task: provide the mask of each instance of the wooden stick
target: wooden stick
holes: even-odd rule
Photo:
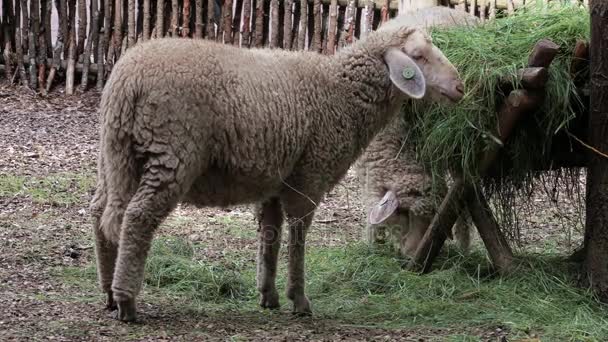
[[[203,1],[205,0],[195,0],[195,24],[194,29],[195,27],[194,36],[195,38],[202,39],[203,37]]]
[[[22,17],[22,47],[25,51],[29,51],[29,40],[30,22],[29,17],[28,4],[27,0],[20,0],[21,5]],[[65,24],[67,25],[67,20],[65,20]],[[67,31],[67,26],[66,27],[66,33]],[[28,83],[29,85],[29,80]]]
[[[76,62],[74,57],[75,53],[75,34],[70,33],[68,53],[68,58],[66,72],[66,95],[72,95],[74,92],[74,72]]]
[[[58,39],[56,40],[56,44],[53,50],[53,58],[51,62],[46,64],[50,64],[50,68],[49,75],[47,79],[46,87],[45,89],[47,93],[50,92],[52,85],[56,72],[61,66],[61,52],[63,49],[63,38],[58,35]]]
[[[243,6],[243,22],[241,38],[242,36],[242,46],[247,47],[251,47],[250,36],[251,14],[251,10],[252,0],[245,0]]]
[[[308,4],[307,0],[300,0],[300,26],[298,36],[298,45],[299,43],[298,50],[305,50],[306,46],[306,33],[308,26]]]
[[[270,42],[269,47],[274,48],[278,47],[279,39],[278,40],[279,34],[279,5],[278,0],[270,0],[270,13],[271,29]]]
[[[322,34],[321,9],[321,0],[314,0],[313,11],[314,20],[313,39],[313,47],[315,51],[320,53],[322,50],[322,40],[321,32]]]
[[[36,63],[37,50],[36,50],[38,35],[39,37],[39,0],[30,0],[30,18],[29,45],[28,53],[30,57],[30,85],[31,89],[37,89],[38,73],[38,67]]]
[[[87,15],[86,0],[77,0],[78,12],[78,39],[77,43],[76,56],[79,56],[83,54],[85,45],[85,41],[87,25],[88,24]]]
[[[47,57],[46,35],[45,30],[46,13],[47,3],[49,3],[53,0],[40,0],[40,15],[41,13],[39,32],[38,36],[36,38],[38,41],[38,84],[39,92],[44,96],[46,95],[46,91],[45,87],[46,83],[46,68],[45,61]]]
[[[183,0],[182,26],[181,35],[183,37],[188,37],[190,33],[190,26],[189,28],[190,20],[190,0]]]
[[[283,39],[284,38],[283,44],[283,48],[287,50],[291,50],[292,46],[292,26],[293,4],[293,0],[285,0],[284,17]]]
[[[98,65],[99,71],[97,74],[97,82],[96,87],[98,91],[102,91],[104,83],[105,75],[105,66],[110,63],[109,55],[106,61],[104,61],[104,57],[106,54],[106,50],[109,49],[110,43],[110,31],[111,33],[110,24],[111,26],[112,0],[105,0],[104,7],[104,33],[100,40],[99,49]],[[159,3],[163,1],[159,0]]]
[[[479,15],[481,22],[485,22],[486,20],[486,14],[487,0],[482,0],[479,5]]]
[[[239,47],[242,37],[242,27],[243,23],[242,18],[243,0],[236,0],[235,13],[234,13],[232,26],[233,30],[233,45]]]
[[[233,0],[224,0],[224,7],[222,12],[223,20],[223,34],[224,32],[223,40],[225,44],[232,44],[233,39],[232,34],[232,16]]]
[[[179,27],[178,17],[179,13],[178,0],[172,0],[171,18],[170,27],[170,32],[172,37],[177,37],[179,33],[178,31]],[[128,0],[131,1],[133,0]]]
[[[215,0],[207,0],[207,39],[215,40],[216,39],[215,28]]]
[[[365,16],[362,21],[362,27],[361,36],[362,38],[367,36],[373,29],[374,11],[374,1],[368,0],[365,9]]]
[[[15,31],[16,49],[17,67],[19,71],[20,81],[23,86],[28,86],[28,82],[26,73],[25,68],[23,62],[23,42],[21,24],[21,5],[22,1],[16,0],[15,3]]]
[[[507,12],[509,16],[513,15],[514,13],[515,7],[513,1],[514,0],[507,0]]]
[[[492,20],[496,18],[496,0],[490,0],[489,14],[489,18]]]
[[[329,22],[329,5],[322,5],[322,27],[321,31],[322,47],[321,52],[326,55],[328,54],[327,49],[328,28]]]
[[[164,37],[164,31],[165,33],[164,25],[165,17],[164,19],[164,14],[165,0],[157,0],[156,16],[155,27],[155,36],[156,38],[160,38]]]
[[[382,24],[386,23],[389,19],[389,0],[385,0],[381,8],[381,24]]]
[[[86,91],[88,84],[88,77],[90,64],[91,60],[92,46],[94,40],[98,33],[97,29],[98,25],[99,14],[98,7],[98,0],[91,0],[92,8],[92,22],[86,44],[83,59],[83,71],[82,73],[80,91]]]
[[[474,16],[476,11],[477,5],[476,0],[470,0],[469,5],[469,13]],[[481,0],[482,2],[485,0]]]
[[[459,0],[456,5],[455,8],[455,9],[460,10],[464,12],[466,11],[466,0]]]
[[[120,53],[122,41],[122,16],[123,0],[115,0],[114,7],[114,11],[115,15],[113,40],[112,49],[114,55],[117,60],[120,56]],[[69,42],[68,45],[69,47]]]
[[[143,33],[142,37],[143,41],[146,41],[150,39],[150,21],[151,17],[150,8],[150,0],[144,0],[143,5]]]
[[[335,54],[336,48],[336,38],[338,6],[337,5],[337,0],[332,0],[330,5],[329,12],[329,22],[327,42],[327,53],[331,55]]]
[[[520,82],[525,89],[542,89],[545,85],[548,79],[549,75],[548,70],[543,67],[530,67],[528,68],[523,68],[517,71],[515,77],[510,76],[501,78],[500,82],[506,86],[503,87],[509,86],[514,83]]]
[[[13,24],[12,22],[14,17],[12,11],[12,1],[5,1],[2,5],[2,23],[0,24],[0,28],[3,28],[2,32],[0,32],[3,36],[4,44],[5,72],[10,84],[12,81],[12,77],[13,73],[11,52],[12,50],[12,37],[13,35],[11,31]]]
[[[53,6],[53,0],[46,0],[45,6],[43,8],[43,16],[44,16],[42,25],[44,32],[45,45],[47,50],[45,56],[52,56],[53,51],[52,38],[52,27],[51,23]],[[20,0],[15,0],[16,3]]]
[[[300,21],[301,15],[300,7],[298,4],[297,0],[295,0],[294,3],[293,10],[292,31],[292,49],[296,50],[298,48],[299,44],[298,36],[299,32]]]
[[[264,0],[257,0],[256,5],[256,9],[255,32],[255,47],[262,47],[264,42],[263,43],[264,33]]]

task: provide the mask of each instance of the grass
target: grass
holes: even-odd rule
[[[456,331],[472,331],[476,328],[501,328],[510,331],[510,339],[536,335],[547,341],[599,341],[608,339],[607,308],[595,302],[591,294],[574,286],[571,267],[554,255],[524,255],[517,260],[518,268],[510,277],[500,277],[490,274],[486,268],[487,262],[483,254],[476,250],[468,256],[463,256],[449,248],[431,274],[422,276],[400,269],[401,260],[394,257],[393,253],[381,248],[372,249],[360,244],[351,244],[341,248],[310,248],[307,257],[307,290],[317,317],[334,319],[347,324],[389,328],[452,329]],[[220,262],[203,263],[194,258],[200,245],[194,245],[180,238],[159,238],[155,240],[146,269],[146,292],[155,292],[155,298],[169,297],[176,299],[194,314],[237,310],[243,313],[259,312],[255,287],[255,265],[236,256]],[[94,266],[83,269],[68,268],[63,276],[86,278],[93,285],[95,278]],[[286,282],[283,262],[277,282],[282,294]],[[469,341],[470,337],[461,334],[450,337],[451,341]],[[283,294],[281,298],[285,310],[290,306]]]
[[[82,201],[82,197],[90,192],[94,187],[95,180],[93,175],[76,173],[58,173],[45,176],[30,177],[13,175],[0,175],[0,197],[27,197],[32,199],[36,203],[56,205],[71,205],[76,204]]]
[[[589,13],[585,8],[557,2],[547,8],[531,5],[512,16],[491,21],[479,27],[435,28],[431,33],[434,42],[458,69],[467,89],[464,99],[456,107],[415,103],[407,107],[406,120],[412,120],[413,130],[404,134],[416,144],[418,157],[429,166],[431,172],[437,176],[443,175],[452,168],[462,169],[463,175],[473,180],[478,180],[478,157],[481,152],[496,143],[496,105],[504,96],[498,88],[499,79],[504,76],[514,75],[518,69],[526,66],[529,54],[537,41],[544,38],[550,39],[560,46],[559,53],[549,69],[550,77],[546,90],[546,99],[541,110],[517,130],[505,148],[514,163],[510,176],[516,181],[526,182],[536,164],[549,158],[552,137],[559,131],[568,127],[568,123],[574,116],[574,108],[579,96],[569,75],[569,67],[576,40],[589,38]]]

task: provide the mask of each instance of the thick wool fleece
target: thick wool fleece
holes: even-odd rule
[[[388,32],[370,34],[367,38],[331,57],[313,53],[239,49],[202,40],[164,39],[153,40],[133,47],[115,65],[102,96],[100,110],[102,124],[98,184],[91,208],[97,241],[99,278],[103,290],[108,293],[110,307],[118,304],[120,320],[135,320],[135,298],[141,287],[146,257],[155,229],[180,201],[203,206],[225,206],[242,203],[266,203],[266,213],[285,211],[289,223],[290,255],[288,294],[298,312],[310,312],[309,304],[304,294],[304,238],[315,208],[325,193],[338,182],[376,133],[396,115],[404,96],[392,85],[383,56],[390,47],[402,47],[413,32],[424,37],[422,32],[408,28],[397,28]],[[276,305],[273,283],[262,299],[269,306]],[[265,279],[273,275],[267,263],[261,272]],[[281,207],[272,206],[273,198],[279,198]],[[268,237],[271,246],[277,237]]]

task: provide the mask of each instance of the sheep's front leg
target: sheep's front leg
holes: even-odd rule
[[[136,311],[135,298],[140,292],[144,277],[144,271],[147,255],[150,248],[154,232],[161,222],[165,219],[175,206],[178,196],[177,185],[167,180],[159,182],[153,173],[148,180],[144,174],[142,183],[128,205],[122,223],[118,255],[112,288],[113,296],[118,306],[118,319],[128,322],[136,320]]]
[[[283,221],[283,214],[281,204],[278,198],[273,198],[261,204],[257,217],[259,226],[258,233],[259,241],[257,267],[257,286],[260,293],[260,306],[264,308],[280,308],[279,297],[275,284],[278,258],[281,242],[281,229]]]

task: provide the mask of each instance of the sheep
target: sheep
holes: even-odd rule
[[[432,186],[431,176],[425,172],[424,166],[415,160],[415,146],[410,142],[405,142],[404,136],[408,129],[408,124],[397,115],[373,140],[355,165],[357,175],[368,214],[368,218],[363,237],[366,242],[373,245],[384,240],[391,241],[395,249],[404,257],[412,257],[427,229],[436,210],[436,206],[447,191],[446,183],[439,179],[436,186]],[[387,30],[402,26],[414,26],[425,29],[436,26],[474,25],[480,22],[478,18],[465,12],[441,6],[422,9],[402,15],[388,22],[378,31]],[[464,253],[470,246],[469,224],[465,221],[466,209],[454,225],[454,235]]]
[[[293,312],[303,314],[312,313],[304,289],[304,264],[305,236],[319,201],[344,175],[376,133],[396,115],[405,99],[427,98],[448,103],[457,102],[463,97],[463,85],[455,68],[422,30],[403,26],[370,35],[331,57],[315,53],[260,49],[242,49],[209,41],[166,38],[148,41],[130,48],[115,65],[102,94],[99,108],[101,120],[97,186],[91,204],[92,227],[95,235],[99,285],[107,297],[107,309],[117,310],[115,318],[126,322],[136,320],[136,298],[142,287],[145,263],[155,230],[180,202],[209,207],[224,207],[240,204],[258,204],[260,211],[260,247],[258,255],[258,286],[261,307],[274,308],[280,306],[275,281],[281,226],[285,215],[289,229],[289,251],[287,296],[293,303]]]

